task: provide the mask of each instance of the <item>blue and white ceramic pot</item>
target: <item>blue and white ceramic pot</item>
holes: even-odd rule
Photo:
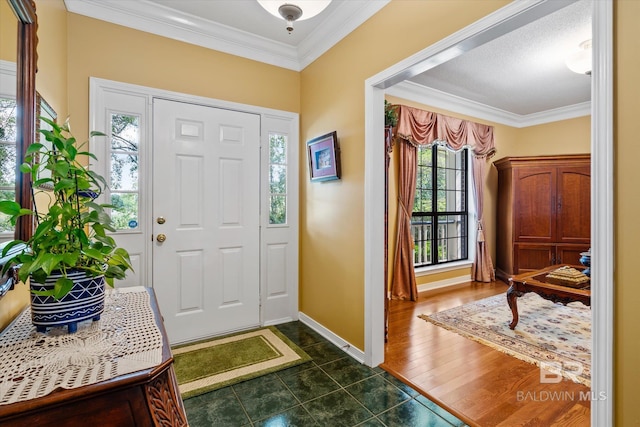
[[[41,296],[31,293],[31,300],[32,322],[36,327],[38,332],[46,332],[47,327],[62,326],[67,326],[69,334],[77,331],[77,323],[88,319],[99,320],[101,314],[104,310],[105,292],[105,276],[90,277],[84,271],[75,270],[68,272],[67,277],[73,281],[74,285],[69,293],[57,301],[53,296]],[[57,279],[61,277],[60,272],[52,272],[44,284],[31,282],[31,290],[43,291],[52,289]]]

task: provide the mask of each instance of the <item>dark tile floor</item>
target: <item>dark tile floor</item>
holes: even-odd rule
[[[464,426],[463,422],[379,368],[370,368],[359,363],[301,322],[290,322],[276,327],[311,356],[313,361],[185,400],[185,406],[190,427],[262,426],[269,427],[317,426],[321,427],[356,426],[370,427],[379,426],[414,426],[418,427],[439,426]]]

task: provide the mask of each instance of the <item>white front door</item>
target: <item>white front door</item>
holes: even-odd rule
[[[160,99],[153,99],[153,234],[153,284],[164,320],[169,339],[173,343],[188,341],[212,335],[259,325],[260,321],[259,255],[260,247],[260,115]]]

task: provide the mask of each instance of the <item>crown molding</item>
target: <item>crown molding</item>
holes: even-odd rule
[[[367,1],[348,1],[340,2],[334,12],[323,20],[321,24],[297,47],[275,41],[244,31],[185,13],[144,0],[131,1],[111,0],[64,0],[67,10],[71,12],[211,49],[299,72],[387,4],[391,0]]]
[[[535,113],[524,115],[516,114],[431,88],[409,81],[404,81],[385,90],[387,94],[412,101],[458,113],[518,128],[531,126],[590,115],[591,111],[591,102],[586,102]]]
[[[300,43],[298,47],[298,56],[301,64],[300,71],[310,64],[345,37],[388,4],[392,0],[360,1],[355,1],[351,0],[339,2],[339,6],[320,23],[313,32]]]

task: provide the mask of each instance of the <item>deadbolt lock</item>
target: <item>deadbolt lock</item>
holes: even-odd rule
[[[161,216],[157,218],[157,223],[160,224],[164,224],[166,221],[164,217]]]

